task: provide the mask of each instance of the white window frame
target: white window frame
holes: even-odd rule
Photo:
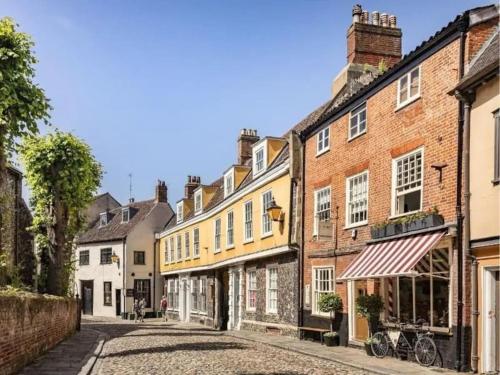
[[[328,126],[323,129],[317,133],[316,138],[316,144],[317,148],[316,152],[316,156],[318,156],[330,150],[330,138],[331,134],[330,130],[330,126]]]
[[[266,266],[266,314],[277,314],[278,312],[278,302],[279,300],[278,295],[279,291],[278,278],[278,264],[270,264]],[[270,303],[270,270],[275,268],[276,272],[276,308],[271,310]]]
[[[168,247],[169,242],[168,239],[165,239],[164,244],[164,264],[166,264],[170,262],[170,256],[169,245]]]
[[[266,206],[265,208],[264,197],[268,194],[269,194],[271,198],[271,202],[273,197],[271,188],[261,194],[261,238],[267,237],[272,235],[273,233],[273,222],[267,211]],[[265,230],[266,218],[265,220],[266,216],[268,218],[270,225],[270,230],[268,231]]]
[[[194,228],[193,231],[193,258],[199,258],[200,256],[200,232],[199,228]],[[197,241],[196,242],[196,237],[197,237]],[[197,236],[196,235],[197,232]]]
[[[317,207],[318,205],[318,195],[324,191],[329,191],[328,197],[329,195],[330,209],[329,217],[331,221],[331,201],[332,203],[331,194],[331,189],[330,185],[325,187],[321,188],[314,191],[314,209],[313,214],[314,212],[313,223],[313,236],[317,236],[318,234],[318,224],[319,220]]]
[[[230,209],[227,213],[226,218],[227,225],[226,226],[226,249],[234,248],[235,247],[235,243],[234,232],[235,234],[234,227],[234,211]],[[231,243],[229,242],[230,238],[232,238],[232,242]],[[232,232],[230,236],[230,231]],[[231,221],[230,219],[231,216]],[[230,225],[231,222],[231,227]]]
[[[397,110],[407,105],[420,98],[421,92],[421,78],[422,74],[421,65],[419,65],[408,72],[398,79],[397,86]],[[417,92],[414,96],[410,97],[411,74],[418,69],[418,88]],[[407,98],[402,101],[400,99],[401,81],[406,77],[408,86],[407,87]]]
[[[259,143],[253,147],[252,152],[252,164],[253,168],[252,169],[253,177],[255,177],[265,172],[267,168],[267,140],[265,140],[261,143]],[[261,169],[257,170],[257,153],[259,152],[262,151],[263,159],[263,165]]]
[[[253,234],[254,230],[253,225],[253,202],[254,201],[250,200],[244,203],[243,208],[243,235],[244,243],[248,243],[253,241]],[[250,219],[247,223],[247,208],[249,204],[250,206]],[[250,229],[251,237],[247,236],[247,224],[250,224]]]
[[[129,207],[125,207],[127,208],[122,208],[122,218],[121,223],[128,223],[130,220],[130,211]],[[127,220],[124,220],[124,214],[126,214],[127,218]]]
[[[224,174],[224,198],[228,197],[230,195],[234,192],[234,168],[232,168]]]
[[[193,313],[198,313],[199,309],[199,299],[200,295],[199,286],[200,286],[198,277],[192,277],[189,279],[190,283],[190,291],[189,296],[191,300],[190,307],[190,312]]]
[[[175,260],[176,253],[175,246],[175,240],[174,236],[173,236],[168,239],[169,243],[169,246],[170,256],[169,260],[172,264]]]
[[[316,277],[316,272],[323,270],[329,270],[331,273],[330,287],[328,291],[322,290],[317,292],[322,293],[335,293],[335,266],[312,266],[312,290],[311,301],[312,315],[321,316],[325,316],[329,317],[331,315],[328,313],[324,313],[318,310],[317,306],[319,298],[316,295],[317,290],[316,285],[317,278]]]
[[[346,221],[345,229],[366,225],[368,224],[369,194],[369,170],[365,170],[355,175],[346,178]],[[350,182],[364,175],[366,175],[366,218],[365,220],[353,223],[351,222],[350,195]]]
[[[246,310],[251,312],[255,312],[256,311],[257,301],[257,292],[258,288],[257,283],[257,272],[256,267],[253,267],[246,270],[246,276],[247,274],[246,281]],[[255,298],[255,306],[253,307],[250,306],[250,292],[251,290],[255,290],[256,297]],[[255,289],[250,289],[250,276],[251,272],[255,274]]]
[[[392,159],[392,171],[391,194],[391,218],[405,216],[422,210],[423,205],[424,191],[424,182],[425,158],[424,147],[420,147],[409,152]],[[396,202],[397,196],[396,192],[397,174],[397,163],[398,161],[418,152],[422,153],[421,154],[421,162],[422,168],[421,172],[420,201],[420,206],[418,210],[411,211],[404,213],[396,213]],[[411,190],[416,191],[417,189]],[[412,192],[409,191],[405,193]]]
[[[182,259],[182,246],[183,238],[182,234],[177,234],[176,239],[176,259],[177,261],[181,261]]]
[[[190,232],[188,231],[187,230],[184,234],[184,247],[185,259],[187,259],[191,258],[190,247],[191,238],[190,237]]]
[[[207,315],[207,297],[208,281],[206,276],[203,276],[199,278],[199,290],[198,313],[202,315]],[[203,300],[203,304],[201,303]]]
[[[194,211],[195,215],[199,214],[201,213],[203,208],[203,203],[202,199],[203,195],[202,194],[203,192],[201,188],[194,193]]]
[[[100,213],[100,225],[98,226],[102,227],[106,226],[108,223],[108,213],[106,212],[102,212],[104,213]]]
[[[182,223],[183,221],[183,205],[184,207],[183,201],[179,202],[178,202],[176,206],[176,219],[177,223]]]
[[[222,230],[222,221],[220,217],[214,220],[214,253],[219,253],[221,250]],[[217,223],[219,223],[219,235],[218,233],[219,239],[219,243],[217,248]]]
[[[367,104],[368,103],[364,102],[352,110],[351,110],[349,118],[348,129],[348,141],[350,141],[366,133],[367,131],[367,124],[368,126],[367,117]],[[365,113],[365,125],[364,130],[360,132],[359,130],[360,124],[360,114],[364,111]],[[357,124],[356,128],[357,130],[355,134],[353,136],[351,133],[351,122],[353,118],[357,117]]]

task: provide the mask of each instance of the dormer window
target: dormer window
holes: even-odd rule
[[[177,203],[176,211],[176,215],[177,223],[181,223],[183,220],[183,203],[182,201]]]
[[[266,170],[267,167],[266,162],[266,143],[264,142],[265,143],[261,144],[253,149],[253,175],[254,177],[262,173]]]
[[[108,213],[106,212],[100,214],[100,227],[106,226],[108,222]]]
[[[194,209],[196,215],[202,211],[202,190],[200,189],[194,193]]]
[[[232,167],[224,176],[224,196],[225,198],[230,195],[234,192],[234,170]]]
[[[129,207],[127,207],[122,209],[122,223],[128,223],[130,218],[130,211]]]

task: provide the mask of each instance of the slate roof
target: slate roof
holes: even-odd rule
[[[483,45],[476,55],[471,61],[467,72],[457,85],[456,90],[462,90],[476,83],[477,81],[491,73],[495,73],[498,74],[499,62],[499,32],[498,28],[487,41]]]
[[[359,77],[363,79],[357,82],[344,93],[330,100],[323,104],[311,113],[292,129],[304,137],[323,124],[328,119],[341,110],[384,81],[389,79],[398,73],[409,64],[435,45],[448,36],[458,31],[460,26],[467,20],[470,12],[479,12],[486,9],[495,7],[495,5],[489,5],[468,10],[462,14],[455,17],[455,19],[442,28],[433,35],[407,54],[397,63],[382,74],[370,76],[368,75]]]
[[[79,237],[78,242],[80,244],[99,242],[115,241],[124,239],[130,233],[134,227],[146,217],[156,205],[164,205],[168,207],[168,203],[156,203],[154,199],[131,203],[126,206],[119,207],[109,211],[108,225],[100,227],[100,220],[98,219],[93,222],[88,230]],[[130,207],[130,220],[126,223],[122,223],[122,218],[121,213],[123,208]]]

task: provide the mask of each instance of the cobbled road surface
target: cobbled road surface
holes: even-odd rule
[[[185,375],[212,374],[315,374],[368,374],[363,371],[332,362],[265,345],[231,337],[210,329],[191,325],[184,325],[171,322],[137,323],[122,321],[92,321],[83,322],[87,326],[110,335],[93,370],[92,374],[181,374]]]

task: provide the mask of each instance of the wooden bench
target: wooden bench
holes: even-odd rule
[[[299,335],[300,339],[303,339],[303,335],[305,331],[319,333],[320,337],[320,341],[322,345],[323,343],[323,334],[331,331],[329,329],[325,329],[308,327],[299,327]]]

